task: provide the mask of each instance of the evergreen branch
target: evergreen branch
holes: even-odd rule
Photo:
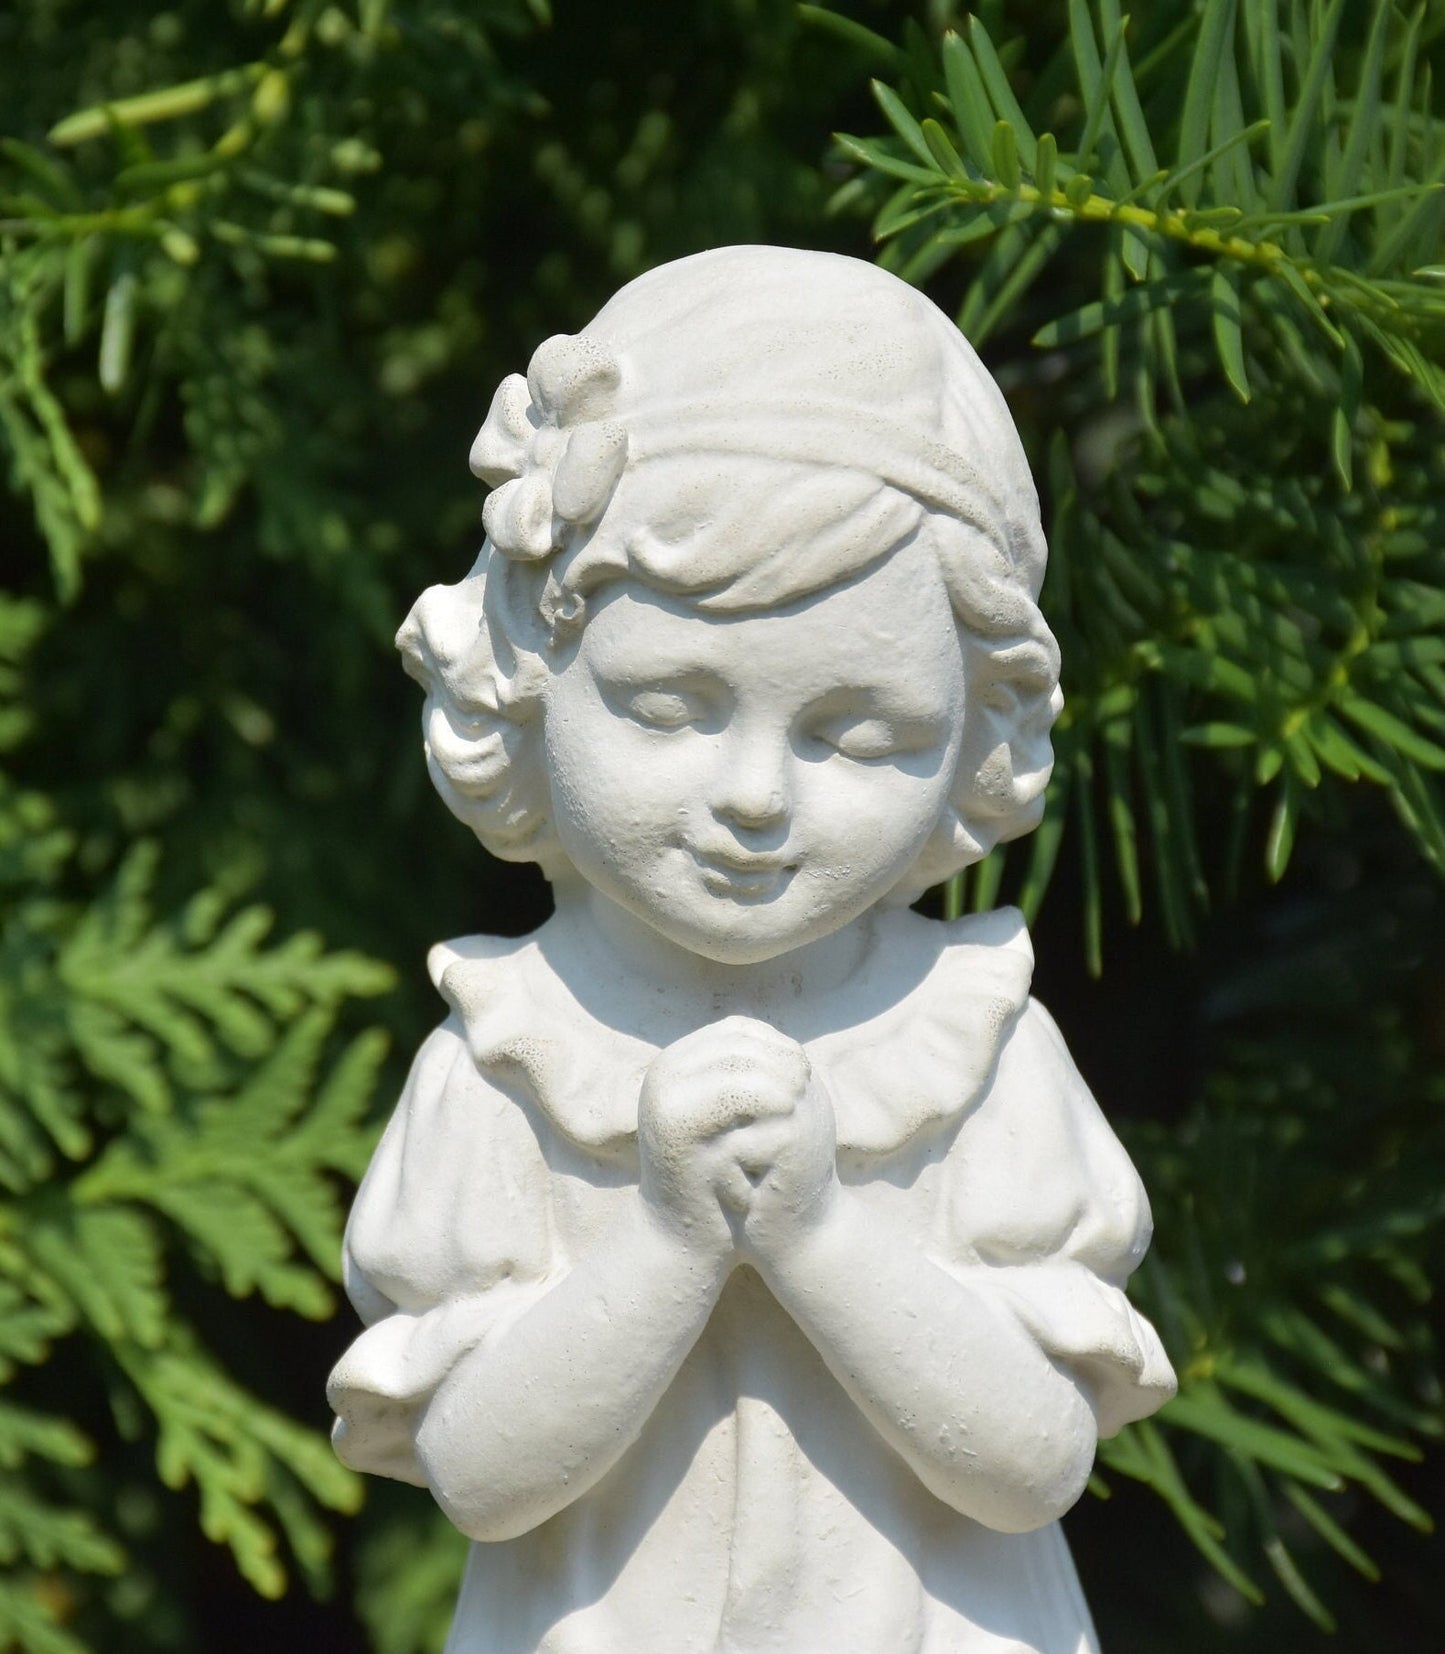
[[[929,191],[926,209],[913,218],[896,209],[874,227],[880,239],[890,237],[953,206],[974,213],[1016,212],[1011,222],[1034,216],[1050,224],[1118,225],[1161,244],[1305,287],[1312,308],[1341,298],[1341,289],[1351,286],[1353,271],[1303,258],[1261,232],[1294,222],[1326,227],[1342,225],[1357,211],[1401,201],[1411,203],[1422,213],[1440,198],[1445,186],[1434,180],[1323,203],[1302,213],[1244,215],[1237,207],[1201,209],[1142,204],[1103,193],[1085,172],[1074,172],[1067,186],[1044,189],[1022,176],[999,176],[975,178],[901,162],[873,141],[838,134],[842,150],[867,164]],[[1351,305],[1378,325],[1397,325],[1407,304],[1433,317],[1435,296],[1424,281],[1396,281],[1393,294],[1378,286],[1353,284]],[[1228,140],[1203,159],[1212,161],[1266,129],[1261,122]],[[1157,173],[1161,198],[1178,191],[1186,176]],[[1004,145],[1013,140],[1012,129],[999,122]],[[1034,342],[1051,344],[1057,333],[1047,333]],[[984,218],[990,229],[998,228],[997,216]],[[972,219],[965,217],[956,230],[965,231]],[[916,189],[900,205],[918,200]],[[1152,302],[1169,302],[1163,294]]]
[[[227,1378],[178,1312],[168,1289],[173,1234],[235,1295],[258,1293],[274,1305],[316,1317],[330,1312],[344,1212],[340,1180],[358,1177],[373,1141],[366,1110],[387,1042],[376,1031],[359,1036],[323,1070],[341,999],[387,986],[390,972],[355,955],[325,954],[312,936],[267,946],[270,916],[255,907],[232,915],[219,892],[199,892],[178,918],[157,922],[150,904],[157,852],[143,844],[122,863],[109,889],[88,908],[33,894],[12,909],[0,945],[0,1173],[16,1198],[0,1204],[0,1385],[21,1366],[44,1366],[56,1341],[82,1336],[125,1373],[156,1424],[159,1476],[171,1488],[196,1485],[203,1531],[229,1548],[256,1590],[276,1596],[285,1584],[280,1538],[315,1589],[327,1585],[331,1537],[316,1509],[354,1510],[360,1486],[320,1437],[266,1406]],[[0,1397],[0,1562],[13,1572],[0,1586],[0,1635],[33,1654],[72,1646],[18,1568],[60,1575],[118,1571],[123,1553],[86,1510],[55,1503],[36,1480],[32,1460],[80,1466],[95,1449],[67,1420],[38,1414]],[[51,1144],[84,1168],[46,1186]],[[28,877],[55,881],[71,848],[65,839],[60,857],[32,864]],[[134,1113],[96,1107],[113,1086],[142,1107]],[[0,795],[0,823],[27,815],[24,801]],[[20,623],[12,634],[15,660],[37,628]],[[191,1087],[199,1074],[213,1082],[212,1094],[196,1100]]]
[[[453,1616],[466,1553],[466,1542],[435,1505],[417,1519],[410,1510],[370,1528],[358,1556],[358,1609],[372,1637],[375,1654],[440,1654]]]
[[[26,1654],[92,1654],[85,1644],[61,1626],[55,1603],[51,1602],[50,1575],[20,1575],[0,1579],[0,1646],[22,1650]]]
[[[100,1532],[86,1513],[56,1507],[35,1495],[24,1482],[12,1476],[0,1475],[0,1567],[12,1567],[19,1561],[44,1569],[63,1567],[90,1573],[117,1573],[124,1557],[116,1542]]]
[[[274,1491],[280,1488],[284,1523],[314,1559],[329,1553],[329,1535],[313,1511],[293,1497],[291,1489],[302,1489],[309,1500],[329,1510],[354,1513],[360,1502],[360,1480],[335,1459],[326,1440],[289,1419],[240,1387],[193,1341],[182,1335],[154,1352],[118,1347],[116,1356],[158,1425],[157,1464],[161,1481],[176,1491],[194,1483],[199,1496],[201,1528],[209,1539],[230,1549],[241,1571],[260,1595],[275,1598],[285,1589],[286,1575],[277,1555],[277,1533],[267,1515]]]
[[[219,927],[217,909],[209,926],[201,924],[202,909],[192,907],[186,930],[149,922],[148,895],[157,862],[155,846],[137,845],[119,871],[108,897],[81,916],[55,961],[58,982],[65,992],[69,1031],[78,1051],[94,1072],[122,1087],[143,1110],[164,1111],[172,1097],[167,1064],[199,1085],[213,1084],[223,1072],[221,1049],[242,1057],[258,1055],[270,1046],[276,1021],[297,1016],[306,1005],[333,1006],[343,997],[383,992],[393,980],[387,969],[353,954],[324,954],[318,937],[300,934],[273,948],[264,947],[272,916],[260,906],[244,909]]]
[[[218,1269],[228,1290],[239,1297],[258,1290],[274,1305],[321,1319],[334,1307],[322,1277],[337,1278],[336,1236],[345,1216],[330,1172],[359,1178],[373,1135],[363,1121],[386,1045],[380,1034],[362,1035],[345,1052],[310,1106],[316,1072],[334,1018],[317,1009],[296,1022],[236,1096],[208,1099],[165,1118],[138,1121],[134,1133],[114,1143],[75,1183],[72,1198],[84,1209],[131,1201],[149,1206],[178,1226],[204,1262]],[[297,1245],[311,1259],[309,1268],[292,1261]]]
[[[177,119],[207,109],[219,100],[253,89],[266,73],[266,63],[258,62],[181,84],[120,99],[71,114],[55,124],[47,135],[49,143],[64,148],[110,134],[117,127],[136,127]]]
[[[1075,320],[1055,319],[1035,337],[1042,346],[1100,331],[1106,357],[1116,352],[1115,327],[1134,317],[1166,347],[1176,324],[1160,311],[1173,299],[1170,286],[1149,294],[1154,284],[1187,280],[1177,267],[1180,257],[1218,266],[1205,306],[1213,316],[1220,366],[1236,393],[1247,397],[1246,322],[1236,276],[1272,285],[1340,350],[1352,349],[1347,327],[1367,332],[1402,373],[1442,398],[1445,390],[1422,342],[1438,333],[1441,313],[1427,278],[1404,276],[1399,256],[1445,208],[1438,177],[1408,181],[1396,166],[1379,182],[1367,140],[1377,113],[1390,10],[1373,27],[1340,166],[1328,170],[1334,190],[1298,206],[1296,181],[1318,119],[1329,55],[1316,41],[1293,108],[1285,104],[1274,71],[1264,74],[1266,114],[1249,122],[1235,62],[1238,29],[1234,0],[1206,7],[1170,167],[1157,164],[1165,146],[1149,128],[1129,65],[1124,22],[1111,0],[1099,6],[1106,51],[1101,60],[1085,0],[1071,0],[1070,32],[1083,111],[1082,130],[1072,151],[1051,132],[1037,138],[985,71],[997,56],[976,18],[967,37],[946,37],[941,54],[947,94],[936,99],[956,124],[961,150],[933,118],[919,122],[895,92],[877,82],[874,90],[896,136],[884,141],[840,136],[843,152],[904,184],[874,227],[879,238],[911,237],[911,265],[931,264],[967,245],[979,220],[996,231],[1004,221],[1054,239],[1037,257],[1047,263],[1064,227],[1111,227],[1120,234],[1125,268],[1147,294],[1140,308],[1117,311],[1123,291],[1086,304]],[[1278,119],[1289,125],[1278,146],[1271,137],[1269,187],[1256,189],[1247,153]],[[1363,217],[1377,243],[1368,273],[1344,257],[1347,231]],[[998,310],[1015,309],[1026,282]],[[1175,360],[1168,347],[1159,367]]]

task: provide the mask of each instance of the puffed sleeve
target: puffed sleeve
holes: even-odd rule
[[[413,1446],[414,1430],[431,1394],[460,1358],[518,1316],[542,1291],[553,1261],[549,1179],[539,1145],[522,1109],[477,1072],[454,1017],[429,1036],[415,1059],[406,1087],[358,1192],[347,1227],[343,1258],[344,1286],[366,1329],[336,1365],[327,1388],[337,1418],[332,1439],[339,1458],[357,1469],[423,1485]]]
[[[1122,1289],[1146,1252],[1152,1230],[1148,1201],[1138,1175],[1080,1076],[1050,1015],[1031,999],[1003,1044],[993,1085],[962,1127],[947,1160],[936,1247],[942,1263],[977,1287],[1003,1297],[1046,1352],[1075,1375],[1093,1405],[1101,1437],[1158,1410],[1176,1391],[1175,1375],[1155,1330],[1129,1303]]]

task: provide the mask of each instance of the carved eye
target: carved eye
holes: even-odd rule
[[[867,718],[844,723],[835,723],[819,731],[819,738],[843,756],[861,762],[885,759],[894,756],[904,749],[905,743],[900,740],[899,732],[891,721],[880,718]]]
[[[648,689],[632,695],[627,701],[627,712],[638,722],[652,728],[669,730],[682,728],[696,721],[700,713],[692,698],[672,690]]]

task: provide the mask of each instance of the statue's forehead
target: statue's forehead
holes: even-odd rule
[[[899,716],[930,716],[940,695],[948,699],[962,658],[961,641],[941,578],[929,553],[914,541],[828,589],[770,608],[707,609],[694,597],[658,591],[635,578],[621,578],[600,594],[583,635],[582,652],[595,672],[623,681],[718,676],[740,686],[777,688],[780,700],[807,700],[838,687],[876,688]]]
[[[627,574],[658,591],[685,594],[715,611],[772,608],[827,589],[871,566],[915,532],[923,513],[917,501],[866,473],[848,468],[739,454],[676,454],[650,461],[624,477],[601,522],[566,555],[557,573],[562,587],[582,595]]]

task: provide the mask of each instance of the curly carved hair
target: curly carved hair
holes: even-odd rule
[[[446,804],[496,856],[538,862],[551,878],[569,866],[550,826],[550,792],[542,755],[542,706],[553,654],[585,625],[588,598],[607,582],[628,577],[713,615],[778,607],[856,576],[915,533],[933,550],[965,643],[965,735],[948,810],[897,896],[904,901],[1037,825],[1052,764],[1049,731],[1061,707],[1057,647],[1037,605],[1046,553],[1033,483],[1007,405],[970,346],[928,299],[876,267],[837,255],[734,246],[662,266],[625,287],[580,335],[549,338],[535,353],[527,374],[502,383],[471,453],[472,470],[494,488],[484,507],[485,543],[475,567],[460,584],[426,590],[397,634],[408,672],[427,690],[424,725],[429,772]],[[703,538],[608,533],[608,506],[644,465],[675,473],[681,505],[699,464],[740,482]]]

